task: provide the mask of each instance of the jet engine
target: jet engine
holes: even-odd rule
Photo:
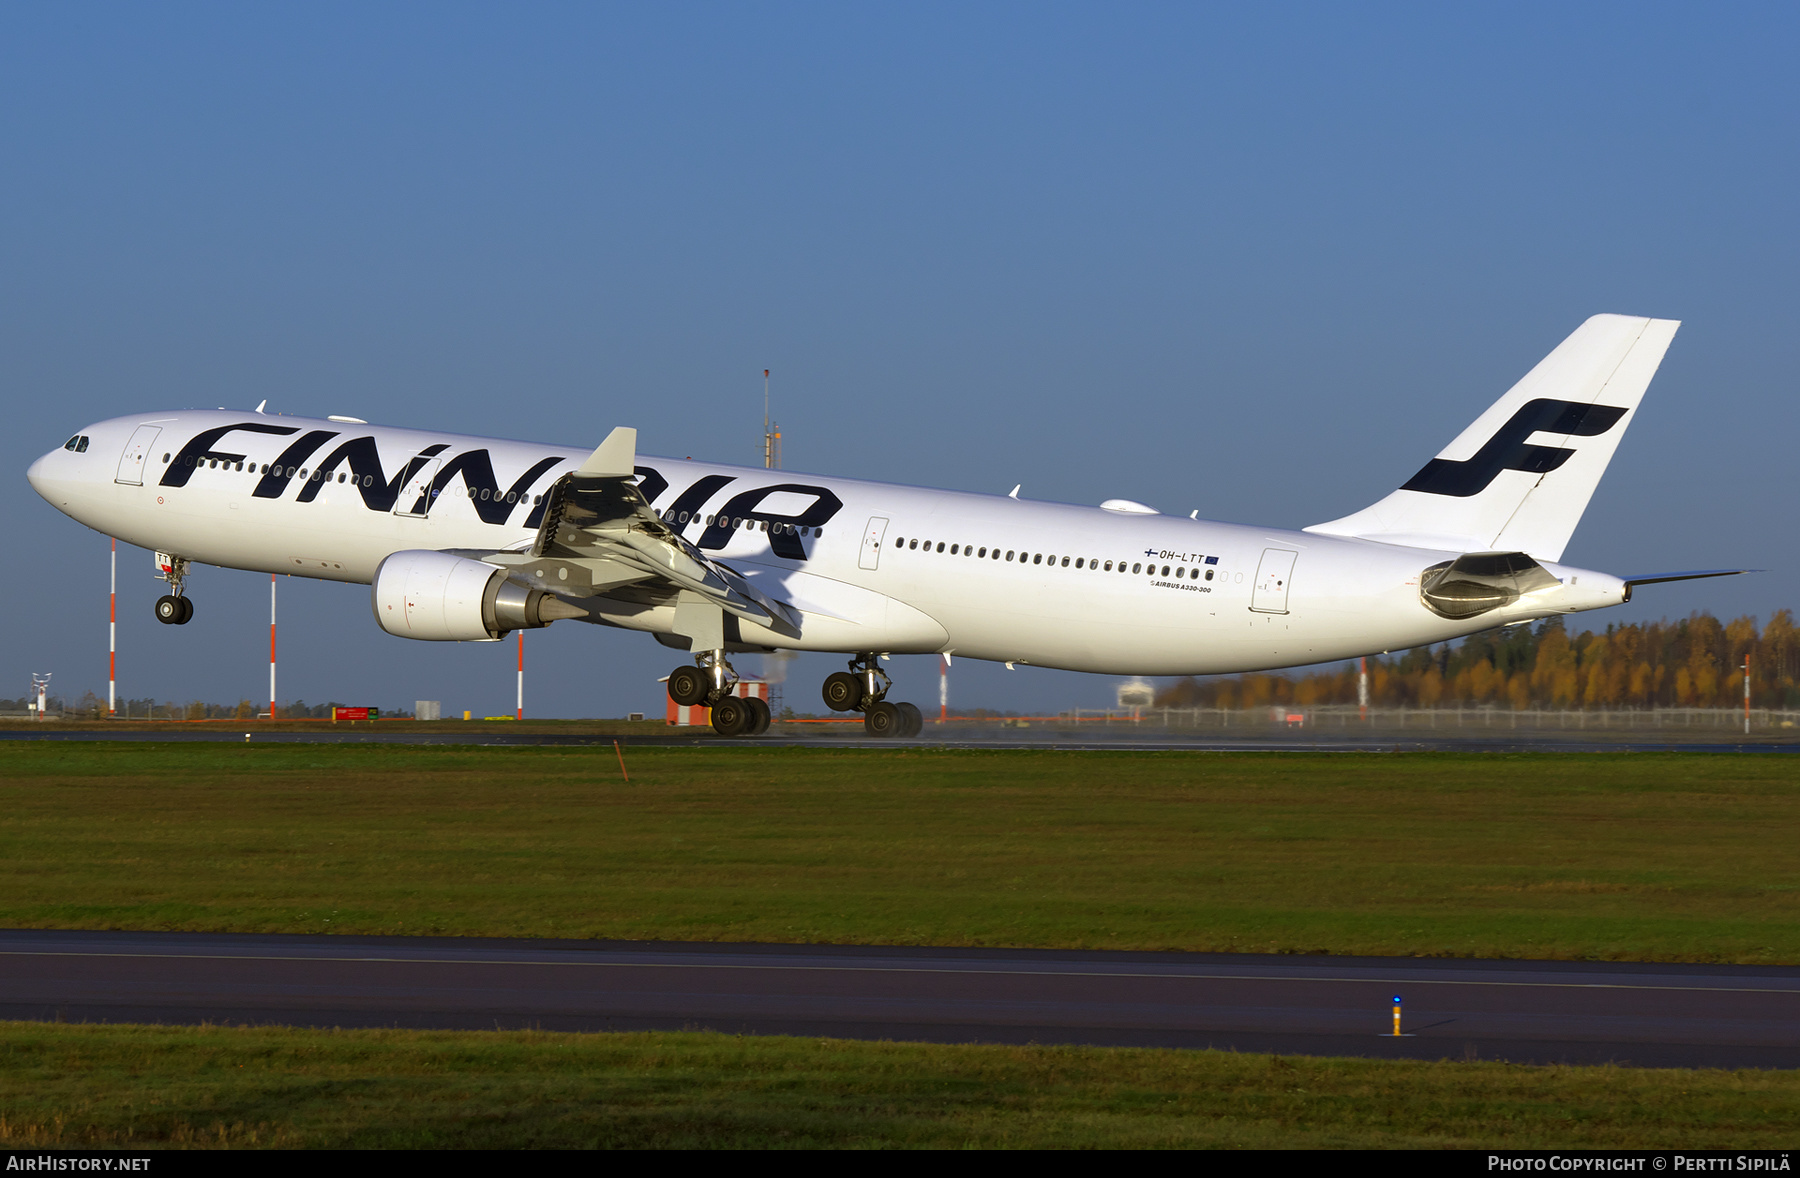
[[[1453,561],[1436,564],[1421,571],[1420,592],[1423,603],[1439,616],[1455,620],[1470,618],[1514,603],[1524,594],[1559,584],[1559,579],[1524,552],[1466,553]]]
[[[495,641],[511,630],[542,627],[557,619],[587,616],[585,611],[557,597],[509,578],[504,568],[438,551],[406,550],[390,554],[377,569],[372,584],[372,605],[379,626],[391,635],[426,641]]]

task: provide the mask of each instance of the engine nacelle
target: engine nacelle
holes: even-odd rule
[[[479,561],[430,550],[405,550],[388,555],[377,569],[372,584],[372,606],[380,628],[395,636],[428,641],[493,641],[514,629],[539,628],[561,618],[586,616],[584,611],[550,594],[509,579],[505,569]]]

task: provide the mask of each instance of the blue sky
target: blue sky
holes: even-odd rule
[[[58,689],[104,691],[106,544],[32,495],[23,468],[86,421],[153,408],[232,404],[546,440],[596,441],[615,423],[638,426],[644,451],[752,463],[759,455],[762,368],[770,367],[789,468],[1085,503],[1121,495],[1184,514],[1293,527],[1339,516],[1392,490],[1590,313],[1610,310],[1686,321],[1566,558],[1616,572],[1755,564],[1760,577],[1654,588],[1589,624],[1708,610],[1727,616],[1800,605],[1793,551],[1796,334],[1796,11],[1785,6],[369,5],[7,5],[0,13],[0,368],[11,426],[0,440],[20,508],[6,515],[16,621],[0,642],[0,694],[23,693],[29,671],[55,670]],[[360,588],[283,580],[283,698],[510,710],[511,647],[435,647],[382,637]],[[191,581],[197,620],[183,629],[155,625],[147,554],[121,553],[121,689],[162,699],[258,697],[265,681],[266,577],[204,569]],[[568,625],[528,637],[529,711],[567,716],[657,709],[671,654],[644,637]],[[1111,679],[957,663],[955,703],[1026,709],[1100,705]],[[931,660],[899,660],[900,697],[935,699]],[[808,703],[832,659],[806,658],[789,696]]]

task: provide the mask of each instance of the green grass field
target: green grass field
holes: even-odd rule
[[[1374,1147],[1771,1149],[1792,1147],[1800,1114],[1800,1073],[1672,1071],[1286,1057],[1130,1049],[930,1045],[688,1034],[605,1035],[89,1026],[0,1023],[0,1148],[206,1146],[484,1148],[555,1147]]]
[[[1230,754],[685,748],[627,750],[632,782],[622,783],[613,750],[325,745],[30,744],[8,744],[0,763],[0,923],[8,926],[1128,948],[1800,963],[1800,759],[1771,755]]]

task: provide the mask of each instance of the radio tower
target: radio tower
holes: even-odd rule
[[[765,402],[764,425],[764,461],[765,469],[779,469],[781,465],[781,437],[778,425],[772,423],[770,416],[769,387],[770,370],[765,369]]]

